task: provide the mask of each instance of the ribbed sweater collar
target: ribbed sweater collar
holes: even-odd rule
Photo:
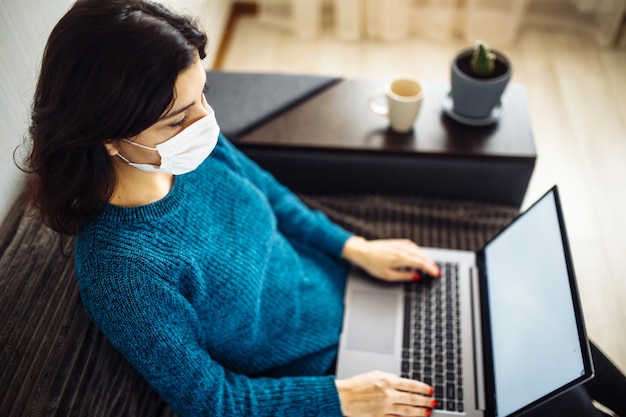
[[[185,178],[176,176],[170,192],[163,198],[153,203],[141,206],[128,208],[108,204],[100,217],[104,221],[123,222],[148,221],[156,220],[165,216],[178,208],[183,197],[185,186]]]

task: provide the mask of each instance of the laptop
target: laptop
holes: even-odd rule
[[[442,277],[407,283],[389,284],[374,279],[356,267],[350,271],[346,289],[344,318],[337,363],[337,378],[345,378],[373,370],[380,370],[423,381],[434,387],[437,406],[432,416],[457,415],[488,417],[517,416],[592,378],[593,368],[557,187],[555,186],[477,252],[429,248],[423,248],[442,268]]]

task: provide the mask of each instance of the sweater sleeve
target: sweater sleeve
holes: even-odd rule
[[[107,262],[105,269],[100,262],[81,263],[82,267],[92,269],[87,276],[98,277],[104,271],[124,279],[94,279],[81,282],[81,295],[88,314],[113,344],[181,417],[220,416],[341,416],[341,409],[333,377],[254,378],[230,372],[214,360],[202,345],[196,313],[188,300],[163,277],[155,277],[159,269],[150,260],[133,258]]]
[[[223,136],[220,136],[219,140],[222,151],[221,157],[225,158],[234,169],[240,170],[245,177],[264,194],[273,208],[278,222],[278,227],[285,236],[316,247],[335,257],[339,257],[346,241],[352,234],[333,222],[322,212],[310,209],[292,192],[286,187],[279,183],[272,175],[242,153]]]

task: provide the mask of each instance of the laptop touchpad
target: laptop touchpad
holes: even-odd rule
[[[348,349],[384,354],[394,354],[395,333],[397,316],[397,297],[392,294],[383,294],[357,290],[353,292],[351,299],[351,307],[349,319],[349,329],[347,345]]]

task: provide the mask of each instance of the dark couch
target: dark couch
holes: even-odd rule
[[[54,234],[30,213],[22,196],[17,202],[0,228],[0,416],[153,416],[175,416],[173,412],[88,319],[83,310],[76,283],[71,239],[60,248]],[[507,224],[517,213],[516,207],[479,202],[364,193],[357,195],[300,195],[306,204],[327,213],[329,217],[345,227],[368,238],[404,237],[413,239],[424,245],[475,250]],[[224,133],[233,138],[278,115],[282,111],[333,84],[337,79],[325,77],[282,76],[255,74],[210,73],[209,84],[214,84],[211,99]],[[224,89],[228,94],[220,100],[220,90],[228,85],[241,91],[241,95],[233,95],[231,89]],[[281,92],[271,86],[282,85]]]

